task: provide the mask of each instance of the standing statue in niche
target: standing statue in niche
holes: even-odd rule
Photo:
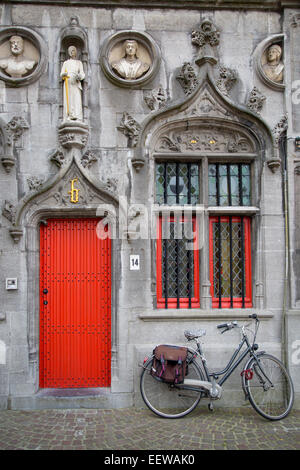
[[[24,52],[24,48],[23,37],[15,35],[10,38],[10,44],[11,56],[0,60],[0,68],[4,70],[8,75],[14,78],[20,78],[32,70],[36,63],[35,60],[26,59],[23,54]]]
[[[68,49],[69,59],[64,62],[62,67],[60,76],[64,82],[63,93],[63,120],[74,120],[83,121],[82,100],[82,86],[81,81],[85,78],[85,74],[83,70],[83,65],[81,61],[77,59],[77,50],[75,46],[70,46]]]
[[[123,45],[125,52],[125,56],[116,62],[112,63],[112,68],[123,78],[129,80],[134,80],[140,77],[147,72],[150,66],[146,63],[143,63],[137,56],[138,47],[138,43],[134,40],[126,40]]]
[[[271,80],[275,82],[279,83],[283,81],[283,72],[284,66],[282,62],[280,61],[282,53],[282,48],[278,45],[271,45],[268,49],[266,54],[267,62],[263,66],[263,70],[266,76]]]

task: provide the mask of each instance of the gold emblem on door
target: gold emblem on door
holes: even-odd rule
[[[78,203],[79,199],[79,193],[80,189],[75,188],[74,185],[78,180],[78,178],[75,178],[70,181],[71,185],[71,189],[68,193],[70,194],[70,202],[74,203]]]

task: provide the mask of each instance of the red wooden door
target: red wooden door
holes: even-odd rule
[[[99,219],[85,219],[48,219],[47,225],[41,225],[40,234],[40,388],[64,388],[105,387],[110,386],[111,337],[111,239],[101,240],[97,237],[96,228]]]

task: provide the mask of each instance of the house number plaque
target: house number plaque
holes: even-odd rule
[[[130,270],[140,270],[140,256],[138,255],[130,255]]]

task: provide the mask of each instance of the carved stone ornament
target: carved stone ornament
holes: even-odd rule
[[[221,105],[219,101],[216,101],[215,97],[211,94],[210,90],[206,88],[202,92],[198,98],[191,111],[191,116],[202,116],[204,115],[223,118],[228,118],[230,112],[226,108]],[[231,118],[234,119],[234,115],[231,115]]]
[[[151,111],[156,111],[162,108],[166,105],[167,99],[168,99],[166,91],[160,86],[161,87],[156,88],[149,92],[145,92],[144,99],[147,105]]]
[[[288,124],[288,119],[287,115],[284,115],[272,130],[274,136],[276,147],[277,145],[278,147],[280,138],[285,131],[287,130]]]
[[[247,103],[247,107],[252,111],[258,114],[260,114],[260,112],[266,99],[266,98],[255,86],[250,93]]]
[[[172,151],[181,153],[189,151],[223,153],[252,153],[255,151],[253,142],[251,142],[247,136],[236,130],[225,129],[215,126],[205,127],[204,125],[200,128],[195,126],[195,127],[188,131],[172,131],[165,135],[160,136],[155,147],[155,151],[159,153]]]
[[[193,67],[190,62],[185,62],[182,67],[180,73],[176,78],[180,83],[182,87],[184,92],[187,96],[191,94],[197,87],[199,83],[196,73]]]
[[[300,176],[300,163],[299,163],[295,165],[294,170],[295,175]]]
[[[254,52],[254,62],[257,74],[263,83],[269,87],[277,91],[283,91],[285,87],[284,80],[284,66],[282,58],[284,51],[284,34],[276,34],[278,35],[273,35],[262,41],[257,47]]]
[[[125,87],[135,87],[147,83],[157,73],[160,62],[160,50],[151,36],[143,32],[130,30],[116,33],[106,40],[101,51],[100,63],[107,78],[117,85]]]
[[[282,136],[286,131],[288,126],[288,120],[287,115],[284,115],[281,119],[276,125],[273,129],[272,131],[274,138],[274,151],[275,155],[274,158],[270,159],[267,160],[267,164],[270,170],[274,173],[276,172],[281,165],[280,153],[279,146],[280,140]]]
[[[103,188],[107,191],[114,193],[118,192],[117,191],[118,185],[118,179],[116,178],[107,178],[106,180],[102,180]]]
[[[300,13],[295,13],[297,14],[291,13],[290,14],[289,20],[290,22],[290,26],[294,28],[298,28],[296,27],[300,26]]]
[[[125,135],[128,139],[128,147],[135,147],[137,143],[141,128],[140,124],[126,112],[124,112],[120,124],[117,128],[117,129]]]
[[[58,133],[59,136],[58,139],[61,146],[69,149],[74,147],[81,149],[85,147],[87,143],[88,139],[89,131],[87,125],[83,123],[75,121],[68,121],[70,122],[65,122],[59,126]]]
[[[2,215],[14,225],[15,224],[16,214],[16,209],[14,205],[9,201],[5,200],[4,205],[2,211]]]
[[[13,145],[13,143],[17,141],[21,136],[23,134],[24,130],[29,128],[29,126],[24,118],[16,116],[11,119],[11,121],[6,125],[6,129],[8,137],[8,145]]]
[[[64,163],[66,162],[66,158],[62,150],[56,150],[55,153],[50,156],[50,160],[55,163],[58,167],[59,168],[61,168]]]
[[[42,203],[48,205],[46,204],[54,205],[59,208],[75,207],[89,207],[91,204],[96,205],[102,202],[101,198],[93,188],[87,181],[76,165],[73,164],[64,177],[43,200]]]
[[[32,176],[28,178],[27,179],[28,186],[30,191],[37,191],[42,187],[44,180],[45,179],[40,177],[34,176]]]
[[[18,26],[4,27],[0,33],[0,80],[2,80],[9,86],[17,87],[27,85],[37,80],[45,70],[48,60],[47,55],[47,48],[46,44],[41,36],[33,30],[29,28]]]
[[[10,228],[9,231],[15,243],[18,243],[20,239],[23,234],[23,232],[22,228],[18,227],[15,226],[16,222],[16,211],[17,213],[16,206],[15,206],[9,201],[5,200],[4,205],[2,209],[2,215],[10,221],[13,227]]]
[[[17,141],[21,136],[25,130],[29,128],[28,124],[24,118],[14,116],[8,124],[0,123],[1,127],[0,132],[0,146],[1,162],[5,169],[9,174],[16,161],[14,154],[14,146]]]
[[[92,165],[94,163],[98,160],[97,159],[94,153],[90,150],[86,151],[88,152],[85,152],[81,159],[81,163],[84,168],[88,168],[89,169]]]
[[[230,91],[234,85],[237,79],[237,73],[233,70],[229,68],[224,66],[220,66],[219,69],[219,77],[216,82],[216,85],[223,95],[228,96]]]
[[[215,53],[215,47],[219,45],[219,41],[220,33],[210,20],[206,19],[200,25],[199,30],[194,30],[192,33],[192,44],[198,46],[200,50],[198,57],[195,62],[199,66],[206,62],[208,62],[212,64],[216,64],[218,60]]]

